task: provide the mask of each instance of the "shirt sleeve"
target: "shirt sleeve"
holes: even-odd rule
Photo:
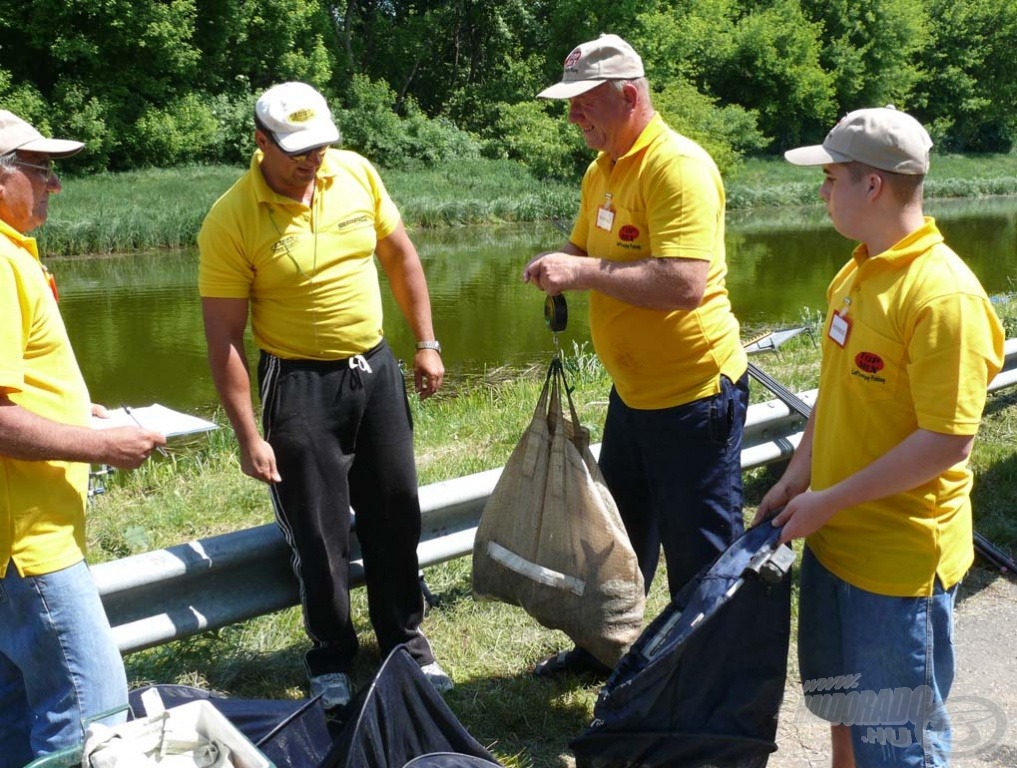
[[[1000,323],[986,297],[968,293],[953,293],[933,300],[919,310],[908,347],[909,374],[919,427],[944,434],[975,435],[979,426],[989,383],[1002,367],[1005,336]]]
[[[719,177],[711,166],[699,158],[680,155],[663,164],[647,175],[647,214],[651,240],[650,247],[653,256],[712,260],[717,250],[717,240],[723,237],[723,221],[724,207]]]
[[[360,158],[362,162],[362,169],[367,181],[374,203],[376,238],[382,240],[393,232],[401,221],[401,216],[396,205],[390,196],[376,168],[365,158]]]
[[[215,217],[213,212],[205,220],[197,238],[199,250],[199,274],[198,278],[199,294],[207,298],[249,298],[254,275],[253,266],[246,253],[237,228],[226,226],[223,221]]]

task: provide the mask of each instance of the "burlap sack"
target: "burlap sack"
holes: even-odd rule
[[[644,588],[638,564],[615,505],[589,447],[589,432],[580,426],[559,358],[551,363],[532,421],[511,455],[483,512],[473,548],[473,596],[519,605],[545,627],[561,630],[604,663],[613,666],[641,633],[644,607]],[[572,420],[563,415],[561,394],[564,387]]]

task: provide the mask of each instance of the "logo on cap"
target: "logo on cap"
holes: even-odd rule
[[[294,123],[301,123],[308,122],[314,119],[315,115],[315,110],[308,108],[304,108],[293,112],[288,115],[289,122]]]
[[[582,53],[581,48],[576,47],[567,57],[564,62],[564,69],[568,70],[572,69],[576,69],[576,65],[577,65]]]

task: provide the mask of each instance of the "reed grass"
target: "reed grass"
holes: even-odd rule
[[[499,603],[472,600],[469,557],[426,569],[427,584],[440,601],[426,616],[424,626],[438,657],[457,683],[445,699],[466,728],[511,768],[548,768],[571,764],[566,742],[587,727],[599,685],[588,679],[538,680],[530,672],[534,663],[568,644],[562,633],[541,628],[519,609]],[[172,443],[170,459],[156,459],[134,473],[117,473],[94,501],[87,526],[93,562],[269,522],[272,516],[266,489],[240,473],[233,436],[227,427],[186,444]],[[243,698],[296,698],[307,694],[301,655],[307,647],[299,610],[294,608],[127,656],[128,674],[133,686],[154,682],[194,685]],[[540,366],[522,370],[494,369],[461,383],[454,392],[412,404],[420,479],[423,485],[502,465],[531,418],[545,370]],[[976,474],[974,498],[977,528],[1010,553],[1017,547],[1017,523],[1010,512],[1017,490],[1013,445],[1017,424],[1017,391],[991,395],[971,464]],[[776,353],[753,358],[761,368],[796,392],[817,386],[819,318],[812,309],[786,324],[812,326],[814,332],[793,338]],[[564,357],[579,415],[594,441],[599,441],[610,381],[594,355],[585,347],[574,346]],[[354,590],[354,614],[362,648],[353,675],[358,686],[369,682],[381,659],[368,623],[364,591]],[[761,468],[746,473],[746,518],[778,475],[773,469]],[[656,616],[666,604],[665,574],[658,573],[650,595],[646,617]],[[760,385],[753,385],[752,402],[774,399]],[[1012,301],[998,306],[1003,317],[1017,317]],[[981,574],[978,583],[992,579],[992,574]]]
[[[170,169],[150,169],[65,179],[63,191],[51,207],[50,220],[38,232],[41,250],[46,256],[135,252],[163,248],[191,247],[209,206],[244,172],[242,167],[196,165]],[[383,171],[384,180],[410,227],[436,228],[466,225],[555,220],[569,221],[574,217],[579,197],[579,184],[536,180],[525,167],[513,161],[475,159],[418,171]],[[734,212],[783,207],[818,206],[819,171],[813,168],[798,168],[778,158],[752,158],[726,179],[729,210]],[[935,157],[927,186],[929,199],[1017,195],[1017,155]]]

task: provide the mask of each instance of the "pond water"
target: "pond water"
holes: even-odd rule
[[[94,400],[108,405],[161,403],[190,412],[209,415],[218,402],[207,368],[196,277],[197,255],[194,251],[164,252],[124,256],[47,260],[60,285],[62,313]],[[562,235],[547,223],[412,232],[428,278],[437,337],[441,340],[450,384],[501,366],[522,367],[546,362],[553,351],[553,339],[543,320],[543,295],[521,281],[521,269],[531,255],[560,245]],[[796,325],[804,312],[823,309],[826,284],[849,255],[852,245],[834,232],[822,207],[731,214],[728,225],[728,290],[746,336],[755,330]],[[1017,198],[930,203],[926,211],[935,216],[950,245],[967,260],[989,293],[1011,292],[1017,269]],[[411,357],[413,340],[389,293],[384,290],[386,334],[398,356]],[[569,295],[569,324],[558,340],[567,348],[589,341],[585,295]]]

